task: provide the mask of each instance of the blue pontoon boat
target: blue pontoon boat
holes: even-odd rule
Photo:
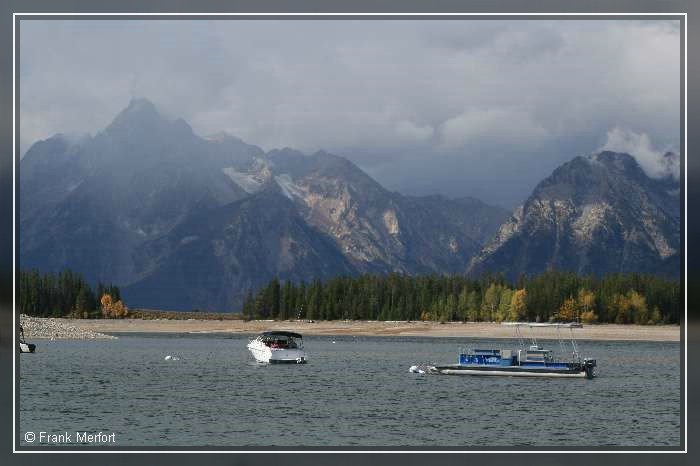
[[[583,327],[577,323],[560,324],[556,323],[547,324],[541,323],[504,323],[515,328],[516,334],[520,342],[519,350],[503,349],[482,349],[464,350],[460,352],[458,364],[438,366],[427,366],[425,372],[431,373],[465,375],[491,375],[545,377],[584,377],[590,379],[595,377],[596,359],[581,358],[573,335],[573,329]],[[571,330],[571,358],[567,360],[555,359],[552,350],[546,349],[539,345],[532,331],[533,327],[554,327],[557,331],[561,349],[566,352],[565,346],[560,333],[561,329],[567,328]],[[526,347],[521,331],[522,327],[528,327],[531,331],[531,338],[530,345]]]

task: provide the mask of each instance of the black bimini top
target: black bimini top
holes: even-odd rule
[[[282,331],[267,331],[269,332],[265,332],[261,333],[261,336],[267,336],[271,337],[276,336],[284,336],[294,338],[304,338],[300,334],[292,332]]]

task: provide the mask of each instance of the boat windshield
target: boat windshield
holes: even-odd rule
[[[281,336],[262,336],[262,342],[267,346],[271,348],[290,349],[298,348],[300,346],[295,339],[291,337]]]

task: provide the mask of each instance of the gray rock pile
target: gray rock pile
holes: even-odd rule
[[[23,314],[20,314],[20,322],[26,339],[37,338],[60,339],[116,339],[116,337],[67,324],[63,319],[31,317]]]

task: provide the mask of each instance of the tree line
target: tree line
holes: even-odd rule
[[[42,273],[36,270],[19,271],[19,294],[18,305],[20,313],[40,317],[68,317],[81,318],[124,317],[128,314],[128,309],[121,300],[120,291],[118,287],[111,284],[107,285],[100,282],[93,289],[80,274],[69,270],[65,270],[58,273]]]
[[[310,283],[273,280],[255,292],[248,290],[241,313],[246,319],[381,320],[471,321],[526,321],[535,322],[566,321],[650,324],[680,322],[683,299],[680,282],[637,273],[611,274],[603,277],[583,276],[568,272],[549,271],[536,276],[520,278],[512,284],[498,274],[488,274],[476,279],[458,275],[439,275],[411,276],[401,274],[344,276],[324,281],[316,280]],[[92,288],[80,274],[67,270],[54,274],[32,270],[19,272],[18,305],[20,313],[44,317],[108,318],[125,317],[130,312],[122,300],[117,286],[100,283]]]
[[[500,275],[485,275],[478,279],[455,275],[408,276],[399,274],[338,277],[326,281],[316,280],[311,283],[282,281],[275,278],[255,293],[248,291],[242,309],[244,316],[249,319],[258,319],[381,320],[472,321],[522,321],[541,322],[564,321],[651,324],[680,322],[682,297],[680,283],[650,275],[631,273],[611,274],[603,277],[583,276],[567,272],[549,271],[533,277],[521,277],[514,283],[509,283]]]

